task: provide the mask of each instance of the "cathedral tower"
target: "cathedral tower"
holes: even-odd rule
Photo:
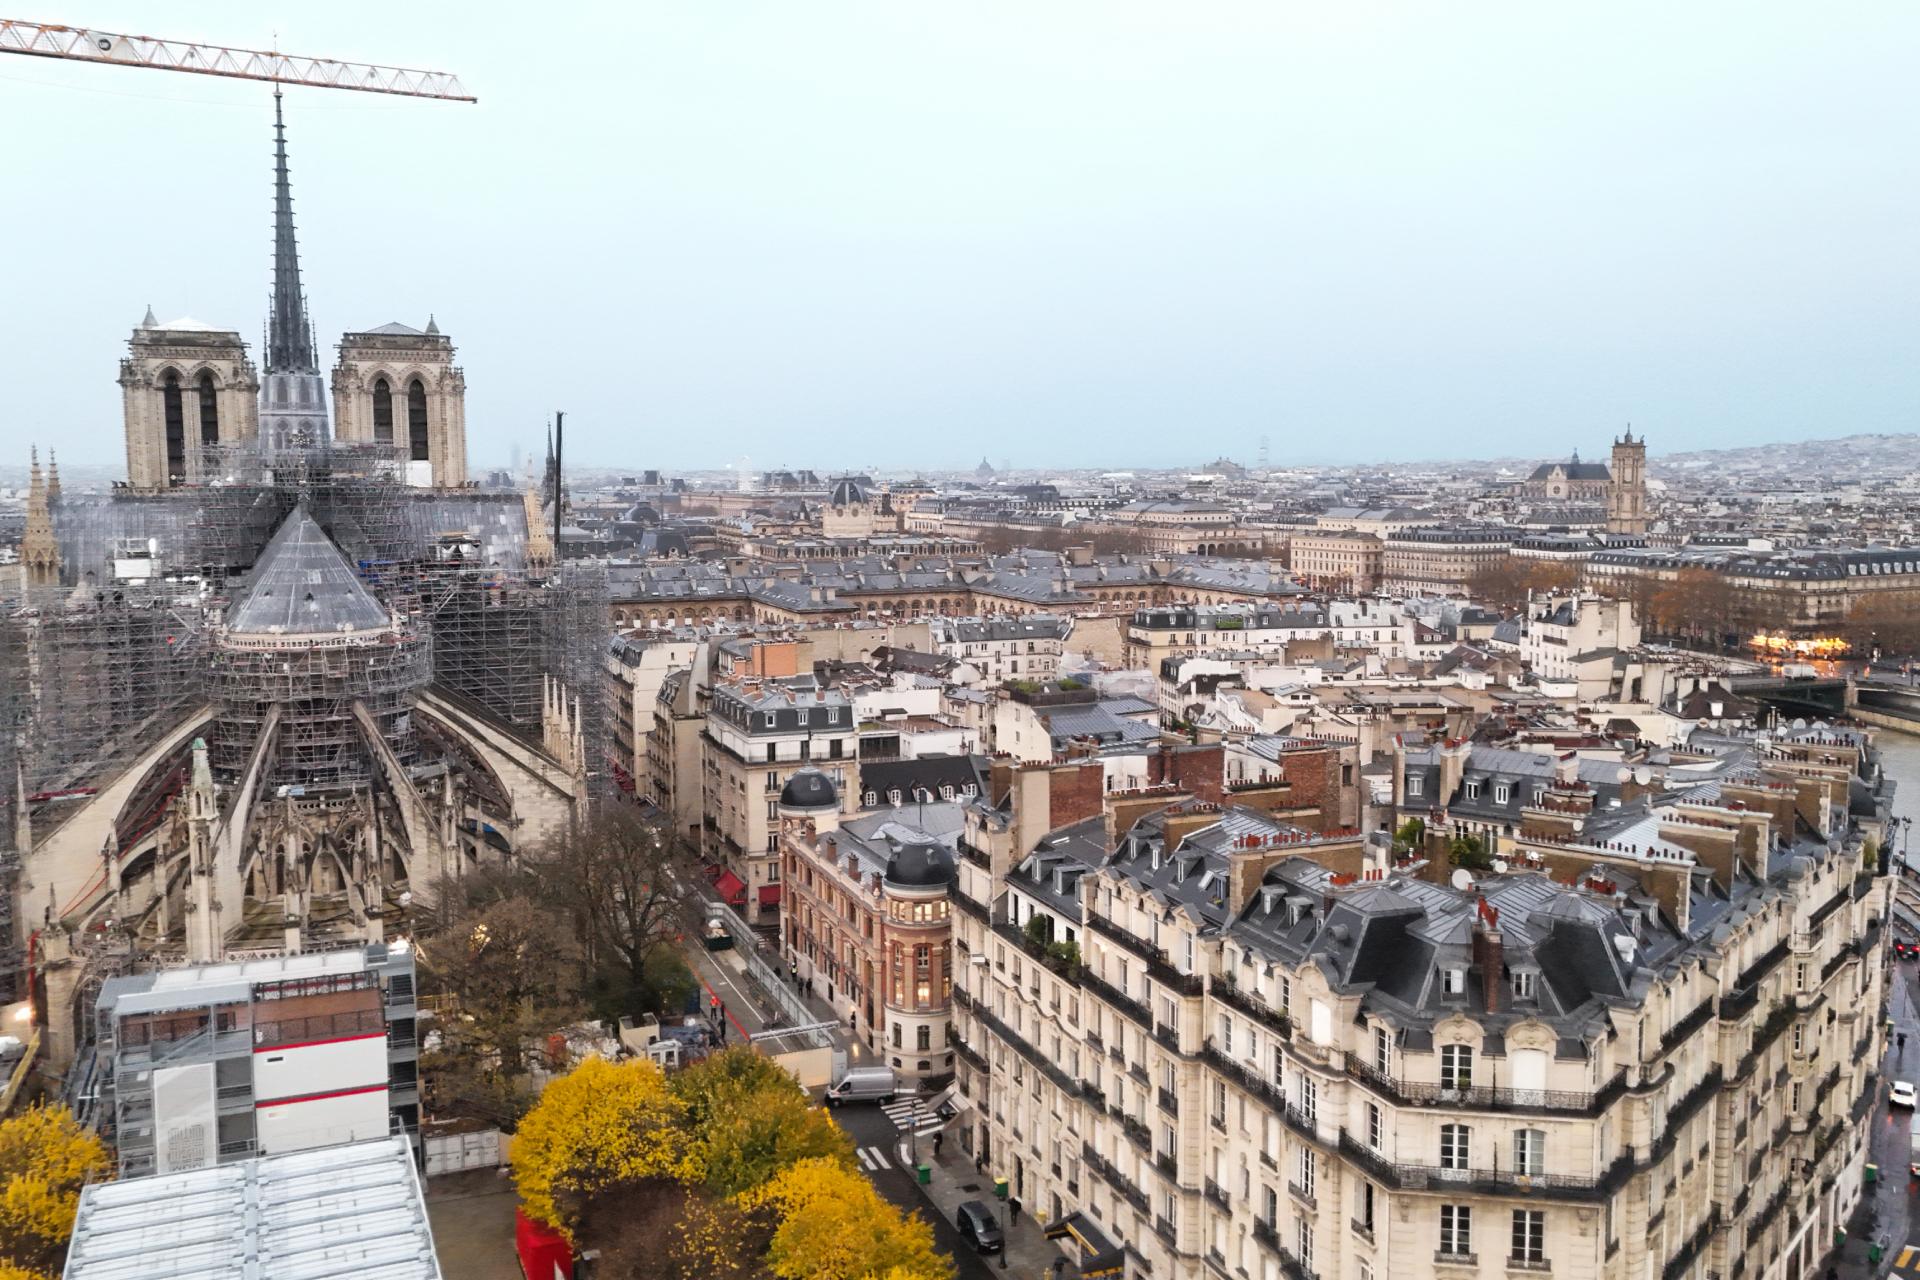
[[[329,437],[325,379],[321,375],[299,269],[280,94],[275,92],[274,278],[264,357],[265,376],[259,391],[259,436],[266,457],[326,443]]]
[[[1611,479],[1608,489],[1608,533],[1644,536],[1648,525],[1646,496],[1645,465],[1646,454],[1644,438],[1635,441],[1629,428],[1625,435],[1614,442],[1611,458]]]
[[[464,374],[455,364],[452,344],[430,317],[425,331],[395,322],[368,331],[344,333],[332,379],[337,439],[395,445],[407,461],[409,483],[439,488],[464,487],[467,483],[464,418]]]
[[[238,332],[214,328],[191,319],[157,322],[150,307],[142,323],[134,330],[120,368],[129,485],[136,490],[153,491],[203,482],[205,446],[250,443],[257,434],[256,403],[260,384]]]

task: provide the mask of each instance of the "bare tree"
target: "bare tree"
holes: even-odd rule
[[[690,849],[663,825],[649,822],[632,809],[611,805],[548,844],[530,863],[557,907],[571,916],[582,945],[584,993],[602,1014],[656,1012],[692,982],[679,953],[684,938],[697,937],[702,924],[701,901],[695,889],[700,864]]]
[[[511,1126],[533,1101],[527,1077],[549,1035],[577,1021],[582,1013],[574,978],[580,954],[565,912],[556,911],[539,879],[522,870],[502,866],[439,882],[432,909],[419,922],[418,961],[424,993],[439,998],[436,1046],[424,1060],[433,1109],[442,1114],[464,1114]]]

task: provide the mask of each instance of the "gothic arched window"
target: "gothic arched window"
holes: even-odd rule
[[[407,391],[407,406],[411,461],[429,461],[427,422],[427,407],[425,390],[420,380],[414,379],[409,384]]]
[[[377,442],[388,443],[393,442],[393,407],[391,390],[386,378],[379,378],[374,385],[372,396],[373,414],[373,437]]]
[[[163,377],[161,389],[163,402],[167,474],[167,482],[170,487],[183,484],[186,477],[183,402],[178,374],[170,370]]]
[[[219,430],[216,392],[211,374],[203,371],[197,382],[199,402],[200,439],[203,444],[211,445],[219,443]]]

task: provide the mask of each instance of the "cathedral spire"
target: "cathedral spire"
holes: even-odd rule
[[[319,368],[300,278],[280,94],[276,88],[275,113],[274,276],[265,360],[266,372],[318,374]]]

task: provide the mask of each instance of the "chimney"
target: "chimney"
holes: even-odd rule
[[[1481,898],[1476,898],[1476,915],[1472,935],[1472,954],[1474,962],[1481,972],[1486,1011],[1490,1014],[1498,1013],[1504,990],[1504,961],[1503,938],[1497,927],[1498,911]]]

